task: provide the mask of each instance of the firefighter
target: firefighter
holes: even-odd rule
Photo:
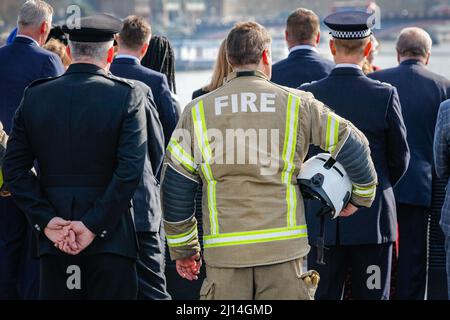
[[[235,25],[227,37],[227,56],[233,70],[222,87],[193,101],[186,107],[169,144],[163,171],[162,194],[164,221],[171,258],[176,261],[178,274],[187,279],[196,280],[202,262],[197,232],[197,222],[194,215],[194,198],[199,183],[203,182],[203,243],[207,277],[201,289],[201,299],[212,300],[245,299],[313,299],[319,277],[316,271],[302,272],[303,261],[309,249],[303,201],[298,185],[297,178],[311,143],[329,152],[345,169],[353,183],[350,203],[340,214],[346,217],[356,212],[358,207],[370,207],[374,198],[377,179],[367,140],[350,122],[336,115],[310,94],[271,83],[271,38],[265,28],[255,22],[243,22]]]

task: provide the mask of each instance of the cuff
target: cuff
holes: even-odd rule
[[[352,195],[351,200],[350,200],[352,204],[358,207],[365,207],[369,208],[371,207],[376,195],[376,184],[363,186],[354,184],[353,187]]]
[[[188,258],[193,256],[200,252],[200,246],[198,236],[197,221],[194,215],[188,219],[184,221],[178,222],[172,222],[164,221],[165,230],[166,232],[167,244],[169,248],[170,254],[172,260],[178,260]]]

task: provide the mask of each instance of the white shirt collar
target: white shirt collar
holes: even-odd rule
[[[290,53],[298,50],[310,50],[316,52],[318,52],[317,48],[313,46],[309,45],[299,45],[292,47],[289,51]]]
[[[40,47],[39,43],[34,39],[31,37],[24,35],[23,35],[20,34],[15,37],[19,37],[26,38],[32,41],[39,47]]]
[[[356,64],[344,63],[340,63],[342,64],[338,64],[334,67],[337,68],[352,68],[362,70],[362,67]]]
[[[124,58],[128,59],[132,59],[139,63],[139,64],[141,63],[139,59],[136,57],[131,55],[125,54],[117,54],[115,58],[116,59]]]

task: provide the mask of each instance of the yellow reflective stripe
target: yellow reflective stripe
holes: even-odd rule
[[[326,134],[326,151],[330,152],[332,154],[335,150],[338,143],[339,131],[339,121],[335,114],[330,113],[328,116]]]
[[[375,196],[376,190],[376,186],[362,187],[354,185],[353,186],[353,193],[361,197],[367,198],[371,198]]]
[[[284,164],[282,175],[282,183],[286,185],[287,218],[287,223],[288,227],[294,227],[296,223],[297,195],[295,187],[292,183],[292,176],[295,168],[294,161],[295,150],[296,150],[298,126],[298,118],[300,102],[299,98],[290,94],[288,98],[286,121],[285,138],[282,157]]]
[[[218,213],[216,203],[216,187],[217,183],[214,179],[209,162],[211,161],[212,155],[208,140],[206,123],[204,114],[203,101],[199,101],[193,110],[192,113],[194,128],[202,155],[204,159],[204,162],[201,166],[202,171],[207,181],[208,204],[210,224],[211,226],[211,234],[218,234],[219,232]]]
[[[306,225],[296,227],[275,229],[256,231],[224,234],[213,236],[204,236],[204,248],[218,247],[250,244],[266,242],[271,242],[284,240],[304,238],[307,237],[307,229]]]
[[[177,160],[179,162],[187,169],[192,173],[196,173],[197,171],[198,166],[194,163],[194,158],[190,155],[181,147],[176,140],[172,138],[169,144],[167,149]]]
[[[166,235],[168,247],[178,247],[186,245],[194,239],[198,234],[197,226],[194,226],[191,230],[185,233],[179,235],[169,236],[171,235]]]
[[[0,169],[0,189],[2,187],[4,182],[2,169]]]

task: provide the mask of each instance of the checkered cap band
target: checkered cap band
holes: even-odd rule
[[[372,30],[370,29],[366,29],[368,30],[360,31],[332,31],[331,34],[334,38],[341,39],[362,39],[368,37],[372,35]]]

